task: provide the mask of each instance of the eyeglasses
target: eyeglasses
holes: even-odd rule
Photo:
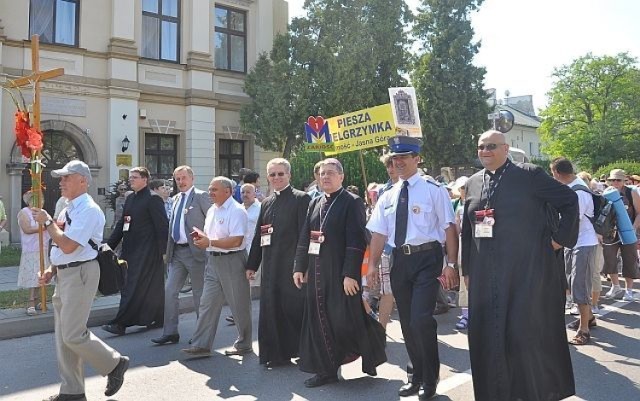
[[[489,151],[493,151],[497,149],[498,146],[505,145],[504,143],[499,144],[493,143],[489,143],[485,145],[478,145],[477,148],[479,151],[483,151],[485,150]]]
[[[137,179],[141,179],[143,177],[139,176],[129,176],[129,180]]]
[[[273,177],[272,178],[277,176],[282,177],[285,175],[285,172],[272,172],[274,173],[269,173],[269,177]]]
[[[610,181],[621,182],[624,180],[620,179],[607,179],[607,181]]]

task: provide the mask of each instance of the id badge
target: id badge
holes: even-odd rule
[[[484,222],[475,225],[475,237],[478,238],[492,238],[493,236],[493,225]]]
[[[129,231],[130,224],[131,220],[131,217],[129,216],[125,216],[124,218],[123,231],[125,232]]]
[[[263,225],[260,227],[261,233],[261,247],[270,246],[271,244],[271,236],[274,230],[271,224],[267,224],[269,225]]]
[[[321,246],[325,239],[323,232],[319,231],[311,231],[310,234],[310,240],[308,254],[313,255],[319,255]]]

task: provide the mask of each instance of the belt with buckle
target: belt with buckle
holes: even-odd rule
[[[419,245],[415,245],[405,244],[401,246],[399,250],[405,255],[410,255],[414,253],[431,250],[436,249],[442,245],[437,241],[433,241]]]
[[[224,252],[212,251],[208,251],[208,254],[214,256],[222,256],[229,255],[240,252],[242,252],[245,250],[233,250],[235,251]]]
[[[177,243],[174,245],[181,247],[188,247],[189,245],[189,243]]]
[[[59,269],[64,269],[72,267],[76,267],[88,262],[90,262],[97,259],[94,258],[94,259],[82,261],[71,262],[67,264],[56,265],[56,268]]]

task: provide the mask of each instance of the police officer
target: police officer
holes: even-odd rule
[[[458,245],[454,216],[449,196],[445,188],[434,182],[426,180],[418,174],[419,153],[422,143],[421,139],[405,136],[397,136],[389,139],[390,154],[401,180],[381,196],[367,225],[372,234],[367,280],[378,280],[377,268],[385,243],[393,247],[394,266],[390,274],[392,291],[396,299],[403,336],[414,374],[408,383],[400,388],[399,396],[409,396],[418,393],[420,401],[434,397],[439,379],[439,362],[437,336],[437,324],[433,316],[441,277],[445,290],[459,285],[455,262],[450,262],[443,268],[443,244],[446,245],[447,261],[457,261]]]
[[[90,169],[85,163],[73,159],[61,169],[52,171],[52,176],[61,178],[60,186],[62,194],[70,203],[60,214],[60,221],[67,222],[62,230],[45,210],[33,208],[34,219],[44,226],[54,243],[50,253],[51,266],[46,269],[40,279],[41,285],[49,283],[54,275],[58,277],[52,300],[54,308],[56,349],[62,383],[59,394],[54,395],[47,400],[57,401],[85,400],[83,362],[87,362],[100,374],[108,377],[105,395],[112,396],[121,388],[124,378],[124,374],[129,365],[129,358],[121,355],[88,330],[87,323],[92,304],[98,287],[100,272],[99,264],[96,260],[97,252],[89,244],[90,239],[96,244],[101,244],[105,222],[104,213],[87,192],[91,179]]]

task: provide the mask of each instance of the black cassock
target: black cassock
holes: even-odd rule
[[[278,195],[274,193],[262,202],[249,257],[247,263],[247,269],[258,270],[262,261],[260,291],[260,309],[258,333],[260,363],[275,362],[282,362],[298,356],[298,351],[304,304],[304,291],[299,290],[293,283],[292,274],[297,242],[306,217],[310,196],[303,192],[293,189],[289,186]],[[262,225],[272,225],[271,245],[261,247],[261,229]]]
[[[108,241],[109,246],[113,249],[122,241],[122,251],[120,257],[128,262],[128,272],[126,286],[121,292],[120,306],[117,315],[110,323],[122,325],[126,327],[136,325],[163,325],[164,293],[164,268],[162,256],[165,252],[168,235],[168,221],[162,198],[152,194],[147,186],[141,190],[128,196],[125,202],[123,213]],[[124,230],[125,221],[130,218],[128,231]]]
[[[298,244],[296,256],[295,272],[307,273],[306,291],[307,295],[301,334],[299,366],[301,370],[310,373],[329,375],[335,375],[341,365],[355,360],[358,356],[362,357],[362,371],[370,375],[376,375],[376,367],[386,361],[385,346],[385,332],[382,326],[367,314],[362,303],[361,290],[354,296],[345,295],[343,284],[344,276],[357,280],[359,287],[361,280],[361,267],[366,246],[365,229],[365,209],[362,199],[342,189],[330,197],[322,196],[312,200]],[[320,231],[321,208],[322,212],[324,241],[321,245],[319,256],[308,254],[310,239],[310,231]]]
[[[551,243],[552,238],[561,245],[572,248],[576,243],[578,230],[578,202],[574,191],[553,179],[536,165],[507,163],[493,174],[481,171],[468,180],[462,234],[462,263],[469,273],[469,342],[475,397],[479,401],[509,401],[513,400],[546,401],[563,399],[576,393],[565,326],[564,311],[564,273],[557,265]],[[485,208],[490,183],[492,188],[497,184],[489,206],[496,211],[492,238],[476,238],[475,231],[476,220],[475,212]]]

